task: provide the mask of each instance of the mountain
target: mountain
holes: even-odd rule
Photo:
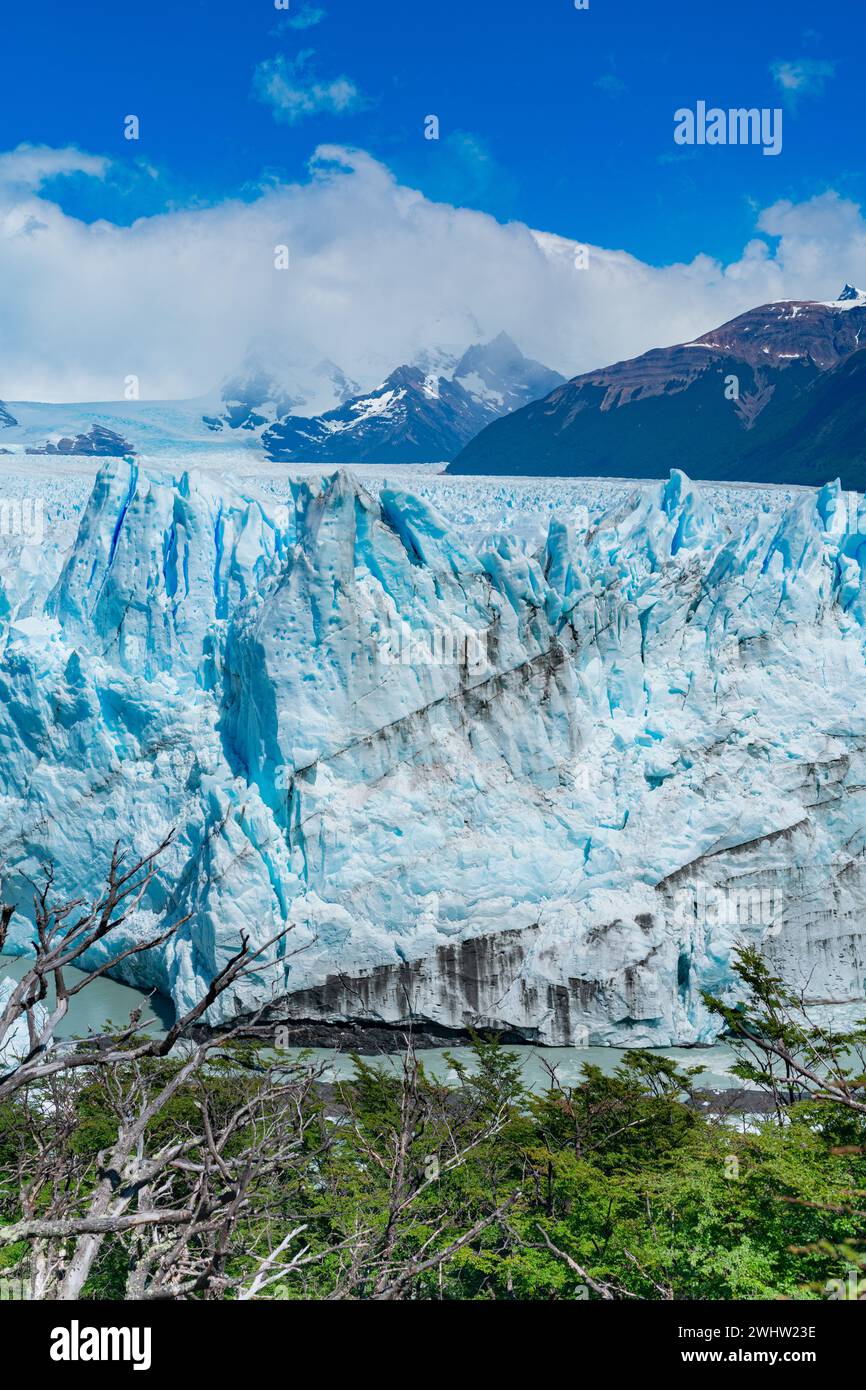
[[[490,415],[501,416],[518,409],[546,394],[565,380],[559,373],[531,359],[526,358],[508,335],[503,332],[486,344],[471,346],[463,355],[454,368],[452,379],[478,401],[485,404]]]
[[[272,459],[330,463],[339,462],[410,463],[437,462],[448,458],[493,420],[543,395],[564,380],[559,374],[524,356],[505,333],[485,345],[472,345],[449,371],[426,370],[424,365],[404,365],[393,372],[375,390],[355,396],[339,407],[312,418],[291,415],[276,422],[262,436],[262,444]]]
[[[152,456],[244,449],[259,450],[262,431],[286,410],[327,408],[358,391],[357,383],[348,380],[334,364],[325,361],[312,368],[288,361],[277,376],[257,354],[251,353],[223,385],[203,397],[172,401],[133,400],[71,403],[14,402],[14,409],[0,404],[0,427],[3,443],[18,444],[28,453],[93,455],[98,454],[136,453]]]
[[[866,487],[866,396],[861,388],[866,372],[866,294],[847,284],[837,301],[782,301],[758,307],[691,342],[657,350],[571,380],[542,399],[489,426],[463,449],[448,468],[453,473],[659,477],[675,466],[700,479],[815,485],[840,475],[846,488]]]
[[[306,361],[257,348],[247,354],[238,370],[208,396],[186,401],[130,401],[59,404],[14,402],[14,412],[0,401],[0,427],[5,441],[23,446],[26,452],[53,454],[134,453],[152,455],[263,447],[273,460],[414,462],[446,461],[490,421],[541,396],[565,380],[559,374],[523,356],[505,333],[487,344],[470,347],[460,358],[432,348],[414,363],[395,370],[380,387],[366,393],[335,364],[326,359],[310,368]]]
[[[794,994],[863,1006],[866,975],[866,511],[832,484],[783,506],[743,488],[728,502],[680,474],[626,494],[582,531],[552,509],[545,542],[534,554],[500,533],[479,549],[420,497],[384,486],[377,500],[344,472],[289,483],[279,503],[194,471],[175,474],[113,459],[101,468],[70,548],[47,530],[35,563],[0,566],[0,848],[5,902],[16,905],[5,950],[32,951],[33,873],[51,861],[57,898],[97,898],[117,836],[138,857],[176,830],[143,899],[111,937],[112,953],[182,922],[176,937],[123,961],[118,974],[190,1008],[246,934],[254,951],[288,928],[292,934],[218,1000],[214,1021],[264,1007],[270,1020],[428,1027],[443,1036],[499,1028],[532,1043],[656,1046],[710,1042],[720,1029],[701,992],[737,999],[731,956],[738,943],[758,944]],[[84,963],[105,964],[104,941]]]
[[[249,353],[238,371],[226,380],[220,390],[220,408],[215,413],[202,415],[203,424],[212,432],[232,430],[259,431],[281,417],[296,412],[311,414],[345,402],[360,390],[358,384],[350,379],[331,360],[323,360],[311,369],[305,364],[266,356],[260,348]],[[271,364],[276,360],[280,361],[279,376]]]

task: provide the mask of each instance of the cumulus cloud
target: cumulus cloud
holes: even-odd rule
[[[778,60],[772,64],[770,70],[774,80],[787,104],[794,105],[803,97],[818,96],[822,94],[827,81],[835,75],[835,65],[830,61],[804,58],[796,60]]]
[[[276,120],[288,124],[296,124],[301,120],[321,113],[336,114],[350,114],[363,108],[367,103],[355,83],[344,75],[322,81],[317,77],[312,64],[313,50],[304,50],[293,60],[281,55],[263,61],[255,69],[253,81],[253,95],[270,108]]]
[[[828,192],[799,205],[783,199],[765,210],[758,217],[758,229],[771,237],[780,238],[777,255],[784,266],[786,283],[826,285],[828,275],[840,281],[839,286],[830,285],[831,296],[836,294],[844,281],[849,280],[866,289],[866,224],[859,206],[833,192]]]
[[[293,369],[330,358],[364,386],[374,385],[395,366],[436,345],[456,351],[505,329],[526,352],[569,376],[661,344],[689,339],[756,304],[784,297],[833,298],[846,280],[866,285],[866,223],[857,204],[830,193],[800,204],[780,202],[757,214],[756,233],[731,265],[700,254],[687,263],[654,268],[622,250],[589,247],[588,268],[577,269],[574,242],[427,197],[399,183],[384,165],[360,150],[327,145],[317,149],[304,182],[264,186],[254,199],[141,218],[130,226],[78,221],[20,177],[25,163],[0,155],[0,381],[0,399],[119,399],[128,373],[138,375],[143,398],[185,397],[203,393],[233,371],[251,345],[265,344],[269,362],[290,381]],[[44,152],[31,168],[30,184],[58,169]],[[275,246],[290,248],[290,269],[275,269]]]
[[[0,155],[0,187],[27,189],[39,189],[48,179],[62,175],[79,173],[102,179],[110,162],[104,158],[85,154],[73,147],[58,148],[21,144],[15,149]]]

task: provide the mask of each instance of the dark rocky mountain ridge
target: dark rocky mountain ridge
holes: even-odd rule
[[[861,389],[865,371],[858,360],[866,344],[866,296],[848,284],[836,302],[785,301],[759,306],[688,343],[652,350],[640,356],[576,377],[540,400],[491,425],[467,445],[449,466],[451,473],[658,477],[676,466],[695,478],[758,482],[816,483],[841,475],[845,486],[862,487],[866,481],[866,397]]]

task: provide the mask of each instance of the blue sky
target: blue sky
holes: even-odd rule
[[[410,3],[400,0],[293,0],[287,13],[259,0],[150,1],[146,7],[46,1],[37,6],[17,4],[4,14],[4,89],[0,112],[0,150],[27,143],[77,147],[113,160],[110,175],[97,182],[80,174],[56,180],[44,190],[74,217],[127,223],[158,211],[253,197],[261,179],[301,180],[315,145],[333,141],[363,148],[429,198],[477,208],[585,242],[626,250],[656,266],[703,253],[726,260],[738,255],[754,228],[755,210],[783,198],[799,202],[829,189],[858,202],[863,196],[862,54],[866,29],[862,6],[835,0],[760,4],[747,0],[710,5],[591,0],[588,11],[576,11],[571,0],[463,0],[459,3]],[[784,148],[780,158],[764,158],[756,148],[677,150],[672,143],[673,111],[700,98],[719,105],[785,106]],[[270,80],[278,90],[313,93],[289,110],[263,100]],[[141,117],[140,141],[123,140],[122,118],[131,112]],[[441,121],[440,141],[422,139],[423,117],[434,112]]]
[[[200,396],[227,379],[251,352],[289,387],[327,358],[363,387],[435,348],[453,354],[506,330],[526,353],[569,375],[692,337],[773,298],[833,298],[846,280],[866,285],[866,234],[861,77],[866,20],[852,3],[738,0],[712,5],[593,0],[581,11],[570,0],[290,0],[286,11],[269,0],[150,0],[146,6],[44,2],[14,5],[4,14],[0,170],[0,399],[115,400],[133,373],[145,398]],[[757,146],[680,146],[674,141],[675,111],[702,103],[716,107],[783,108],[782,151],[769,158]],[[290,274],[278,274],[275,247],[289,247]],[[139,140],[123,138],[128,115],[140,120]],[[428,116],[439,118],[439,140],[423,138]],[[575,242],[592,250],[579,265]]]

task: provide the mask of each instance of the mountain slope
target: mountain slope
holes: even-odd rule
[[[340,407],[314,417],[286,416],[263,433],[262,442],[271,459],[322,462],[426,463],[448,459],[489,422],[536,399],[564,380],[559,374],[524,356],[504,332],[488,344],[471,346],[448,373],[429,371],[418,365],[401,366],[373,391],[355,396]]]
[[[0,440],[17,452],[34,453],[110,454],[131,453],[154,455],[236,447],[258,442],[243,431],[226,430],[226,437],[213,435],[203,423],[202,415],[218,406],[219,398],[215,395],[192,401],[152,401],[144,400],[68,403],[10,401],[8,408],[15,421],[0,432]]]
[[[840,478],[844,487],[863,491],[866,487],[866,350],[865,346],[836,368],[820,376],[804,391],[780,408],[769,437],[759,439],[744,460],[752,476],[758,475],[770,482],[794,481],[819,486],[829,479]]]
[[[412,463],[433,462],[446,459],[490,420],[486,412],[481,423],[476,403],[460,384],[443,378],[429,378],[417,367],[400,367],[370,394],[357,397],[341,408],[313,418],[288,417],[275,423],[263,436],[263,446],[273,460],[301,460],[309,462],[379,462]]]
[[[323,409],[351,396],[359,389],[333,364],[325,361],[312,368],[286,362],[279,377],[264,365],[260,357],[250,352],[238,370],[217,389],[202,397],[185,400],[143,400],[67,403],[16,402],[7,406],[0,402],[0,427],[4,444],[20,445],[27,453],[115,454],[119,452],[153,455],[260,448],[261,433],[282,413],[300,408]]]
[[[686,469],[695,478],[758,482],[816,483],[842,474],[847,488],[866,484],[866,453],[856,427],[866,425],[866,398],[858,388],[863,369],[845,366],[860,353],[861,334],[866,347],[866,296],[847,284],[837,302],[785,301],[756,308],[690,343],[650,351],[640,357],[580,376],[507,419],[493,423],[455,458],[448,472],[471,473],[659,477],[672,466]]]
[[[351,398],[361,388],[330,360],[323,360],[311,369],[301,363],[267,355],[259,349],[248,353],[241,366],[220,388],[220,407],[215,413],[202,415],[202,423],[212,432],[239,430],[255,432],[270,425],[279,418],[300,410],[310,414],[331,408]],[[278,375],[272,364],[279,360],[281,369]]]
[[[499,416],[542,396],[564,380],[559,374],[524,356],[504,333],[488,344],[472,346],[459,358],[434,347],[416,363],[396,369],[379,387],[365,393],[330,360],[309,368],[306,362],[250,350],[238,370],[210,395],[188,401],[129,401],[61,404],[17,402],[8,407],[0,401],[0,423],[4,441],[33,453],[134,453],[152,455],[264,447],[272,459],[323,462],[439,462],[449,459],[473,436]]]

